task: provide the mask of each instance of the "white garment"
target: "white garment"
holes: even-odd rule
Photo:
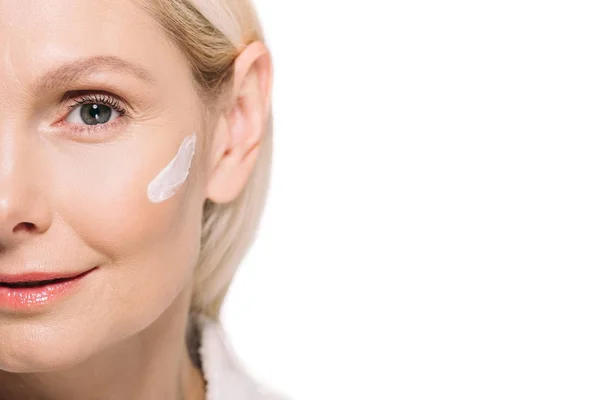
[[[199,353],[206,385],[206,400],[290,400],[276,393],[257,382],[242,365],[232,348],[224,329],[220,323],[201,314],[192,315],[195,320],[200,339]]]

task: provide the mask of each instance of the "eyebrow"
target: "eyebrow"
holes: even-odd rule
[[[147,83],[154,83],[155,81],[153,77],[148,70],[140,66],[115,56],[94,56],[67,63],[47,72],[41,77],[35,80],[32,86],[32,93],[37,93],[49,91],[56,88],[63,87],[81,80],[85,76],[97,72],[105,70],[114,70],[132,75]]]

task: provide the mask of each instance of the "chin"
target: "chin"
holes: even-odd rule
[[[8,355],[4,348],[0,354],[0,369],[12,373],[34,373],[55,371],[67,369],[74,367],[79,364],[85,359],[85,355],[80,351],[71,352],[67,351],[59,352],[44,350],[28,351],[28,349],[20,349]]]
[[[79,336],[75,328],[68,331],[46,329],[41,331],[30,330],[26,332],[22,329],[16,329],[6,335],[6,326],[2,331],[0,342],[0,369],[12,373],[31,373],[56,371],[75,367],[89,357],[94,348],[92,343],[81,340],[73,340]]]

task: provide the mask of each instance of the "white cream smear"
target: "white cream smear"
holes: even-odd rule
[[[190,135],[185,137],[176,155],[170,163],[148,184],[147,195],[150,201],[154,203],[158,203],[173,197],[177,190],[187,179],[195,151],[196,139],[196,134],[195,132]]]

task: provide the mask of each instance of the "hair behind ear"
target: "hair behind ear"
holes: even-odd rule
[[[239,265],[254,242],[260,223],[269,188],[272,157],[273,132],[273,118],[270,110],[268,121],[259,150],[259,154],[254,168],[245,187],[237,198],[231,202],[225,204],[215,203],[207,199],[204,205],[201,251],[196,269],[194,290],[191,311],[200,312],[218,321],[223,302]]]
[[[244,46],[255,41],[264,41],[262,28],[251,0],[144,0],[141,5],[149,11],[164,32],[188,59],[197,94],[206,106],[207,118],[216,113],[231,86],[235,59]],[[194,274],[194,289],[190,309],[218,320],[223,302],[239,265],[254,241],[262,214],[270,181],[272,153],[273,117],[270,110],[255,166],[244,189],[235,200],[224,204],[218,204],[207,199],[203,205],[202,231],[199,257]],[[210,128],[200,144],[200,154],[211,149],[212,136]]]

